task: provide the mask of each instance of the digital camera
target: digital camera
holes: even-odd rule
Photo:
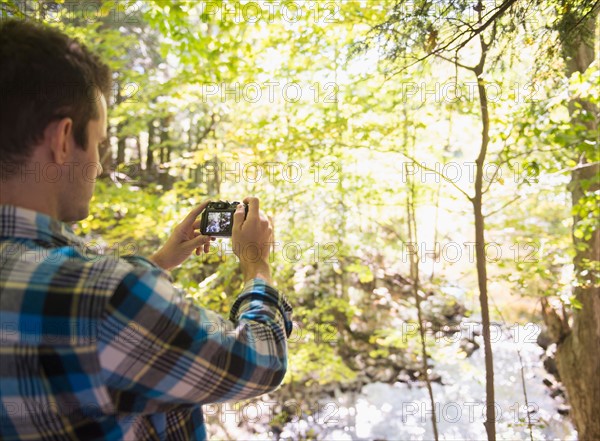
[[[202,214],[200,229],[202,235],[212,236],[230,237],[232,234],[233,222],[233,215],[240,202],[235,201],[230,203],[226,201],[220,201],[216,202],[210,202]],[[245,211],[245,216],[247,216],[248,210],[248,205],[244,203]]]

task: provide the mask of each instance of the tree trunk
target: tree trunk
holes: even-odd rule
[[[587,268],[592,274],[583,278],[592,279],[591,283],[574,286],[573,295],[581,303],[581,309],[573,310],[571,330],[565,322],[563,327],[566,331],[561,334],[553,336],[557,342],[556,360],[559,373],[566,390],[571,409],[571,417],[579,435],[579,440],[600,440],[600,287],[593,273],[585,263],[586,259],[590,261],[600,261],[600,231],[597,227],[589,240],[572,236],[576,251],[573,263],[576,277]],[[597,14],[591,14],[574,38],[572,31],[569,35],[561,34],[562,47],[569,77],[576,72],[584,72],[594,59],[595,21]],[[572,198],[572,205],[576,206],[582,197],[600,189],[598,184],[592,185],[586,192],[582,187],[582,182],[600,174],[599,163],[590,164],[582,153],[579,159],[579,163],[572,172],[569,187]],[[591,102],[579,102],[583,107],[594,115],[598,115],[598,109]],[[593,132],[598,130],[598,119],[589,121],[579,121]],[[574,211],[573,230],[581,219],[577,211]],[[571,115],[575,111],[571,105]],[[578,117],[573,114],[573,120]]]
[[[117,127],[118,138],[117,151],[117,155],[115,169],[125,162],[126,137],[121,134],[122,132],[123,125],[119,124]]]
[[[486,419],[484,424],[489,441],[495,441],[496,437],[495,420],[496,422],[493,359],[490,334],[490,322],[487,286],[487,265],[485,251],[485,219],[482,211],[483,205],[483,185],[484,163],[489,142],[489,115],[487,94],[482,76],[489,46],[495,37],[495,27],[493,34],[490,38],[490,43],[485,43],[483,36],[479,35],[481,50],[481,56],[478,64],[473,70],[477,79],[482,126],[482,135],[480,151],[476,161],[475,194],[472,200],[475,225],[475,241],[476,263],[480,303],[482,319],[482,331],[484,343],[484,354],[486,373]]]
[[[493,358],[491,345],[490,326],[487,285],[487,269],[485,251],[485,223],[482,211],[482,181],[485,152],[488,142],[488,136],[489,124],[484,123],[482,146],[480,154],[476,162],[476,172],[475,195],[472,201],[474,214],[475,228],[475,241],[476,263],[480,303],[482,319],[482,329],[484,344],[484,349],[486,372],[486,421],[484,423],[489,441],[495,440],[495,400],[494,381]],[[480,90],[480,100],[484,101],[481,97],[485,97],[486,92]],[[485,119],[487,121],[487,110]]]
[[[148,124],[148,142],[146,160],[146,174],[152,174],[154,170],[154,153],[155,135],[155,131],[154,120],[150,120]]]
[[[100,144],[99,149],[99,153],[100,161],[102,168],[102,172],[101,177],[105,177],[109,176],[112,170],[113,162],[112,152],[112,148],[110,144],[110,140],[112,133],[114,130],[114,126],[110,126],[108,129],[108,142]]]
[[[577,286],[572,290],[582,309],[573,311],[571,330],[557,343],[556,360],[561,380],[565,387],[571,410],[570,414],[579,435],[579,439],[583,441],[600,439],[600,297],[600,288],[596,283],[588,287]],[[574,271],[577,275],[583,270],[582,260],[586,258],[592,260],[600,261],[600,230],[596,229],[591,239],[587,241],[573,237],[575,247],[584,243],[590,247],[585,251],[577,251],[574,261]],[[597,165],[576,170],[572,174],[572,202],[575,206],[583,193],[580,182],[600,173],[600,169]],[[578,216],[574,216],[574,224],[578,221]]]
[[[123,134],[124,123],[119,123],[116,127],[116,135],[118,139],[117,144],[117,155],[116,160],[115,169],[118,169],[120,165],[124,163],[125,159],[126,138]],[[116,80],[115,84],[117,92],[115,95],[115,105],[118,107],[124,100],[121,94],[121,80]]]
[[[135,152],[135,157],[136,161],[139,162],[139,167],[141,167],[142,156],[141,143],[139,134],[133,139],[135,139],[135,143],[136,147]]]
[[[204,175],[203,179],[207,180],[206,181],[207,187],[207,192],[208,196],[214,196],[220,194],[221,180],[221,163],[216,155],[214,155],[212,160],[205,162],[202,167]]]
[[[420,294],[419,263],[420,257],[418,251],[419,247],[418,243],[417,226],[415,210],[415,201],[416,193],[415,189],[414,178],[411,176],[407,198],[407,214],[408,236],[409,244],[414,244],[415,247],[410,254],[410,273],[412,281],[412,292],[415,299],[421,347],[422,367],[422,372],[426,385],[431,405],[431,413],[433,433],[435,441],[439,440],[435,402],[431,382],[429,375],[429,357],[426,345],[426,333],[422,311]]]
[[[159,126],[160,152],[159,157],[160,163],[159,165],[161,166],[168,161],[168,150],[165,145],[169,139],[169,132],[168,134],[169,126],[169,117],[162,117],[159,121]]]

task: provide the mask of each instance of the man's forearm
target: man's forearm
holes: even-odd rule
[[[178,403],[196,404],[245,399],[267,393],[279,386],[287,370],[287,339],[294,328],[291,318],[292,308],[284,295],[261,279],[254,279],[246,284],[232,306],[229,320],[224,319],[220,314],[198,306],[190,299],[183,298],[181,293],[154,271],[133,271],[124,278],[107,308],[107,315],[99,331],[101,364],[110,374],[111,387],[118,389],[124,385],[134,388],[140,394],[140,405],[153,405],[154,398],[164,403],[170,401]],[[139,363],[144,363],[149,367],[138,374]],[[158,318],[162,326],[155,326]]]

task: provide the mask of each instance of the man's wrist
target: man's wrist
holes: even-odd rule
[[[159,253],[160,252],[156,252],[147,259],[149,260],[161,268],[168,271],[171,269],[164,262]]]
[[[245,283],[253,279],[258,278],[263,280],[269,284],[272,284],[271,275],[271,271],[268,263],[264,262],[253,264],[250,266],[242,266],[242,271],[244,282]]]

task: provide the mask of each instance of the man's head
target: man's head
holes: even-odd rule
[[[9,20],[0,23],[0,161],[1,203],[12,203],[45,212],[64,221],[75,221],[87,217],[95,180],[101,172],[98,149],[107,136],[106,99],[109,95],[111,86],[111,74],[109,68],[81,44],[52,28],[23,21]],[[46,208],[41,197],[46,200]]]

